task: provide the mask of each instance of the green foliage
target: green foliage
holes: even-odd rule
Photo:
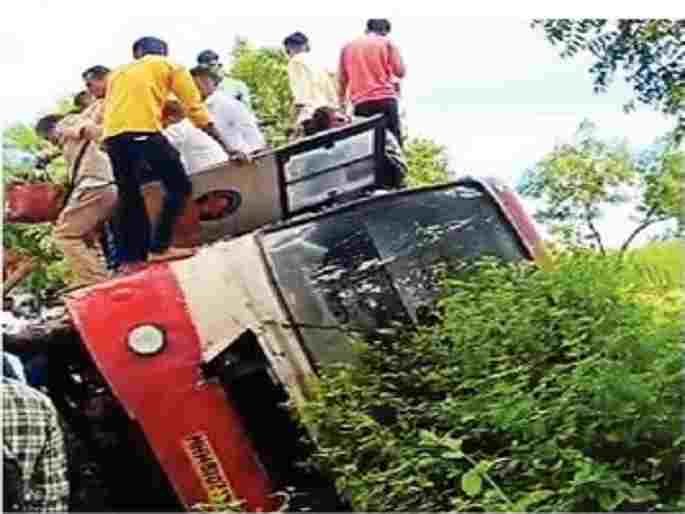
[[[23,124],[15,124],[6,129],[3,133],[3,148],[12,148],[26,151],[30,153],[36,153],[46,148],[48,144],[41,140],[32,128]]]
[[[653,243],[632,251],[627,254],[627,261],[632,262],[646,270],[651,270],[643,272],[643,278],[650,276],[661,275],[661,279],[655,280],[656,284],[661,286],[665,290],[673,290],[682,287],[685,276],[685,242],[676,240],[667,242]]]
[[[206,503],[200,503],[193,506],[193,512],[219,513],[230,512],[245,512],[245,507],[246,501],[242,499],[236,499],[230,498],[227,494],[220,492],[214,492],[210,491],[209,496],[209,501]],[[289,508],[291,496],[295,491],[291,488],[287,488],[287,490],[275,492],[272,496],[280,499],[282,504],[273,512],[287,512]]]
[[[629,19],[612,22],[602,19],[557,19],[553,20],[534,20],[533,26],[541,27],[550,43],[562,47],[561,57],[567,58],[588,51],[595,59],[589,71],[593,78],[595,90],[599,92],[606,91],[618,69],[622,69],[626,82],[634,89],[636,101],[654,107],[669,115],[677,116],[676,136],[680,140],[685,134],[685,79],[683,72],[685,65],[685,54],[682,50],[685,45],[685,20],[644,19]],[[626,110],[634,108],[630,104]]]
[[[69,272],[60,252],[55,245],[52,236],[52,227],[48,224],[34,224],[30,225],[16,224],[5,224],[3,230],[3,244],[5,248],[13,249],[21,253],[34,257],[39,265],[38,269],[33,272],[22,285],[29,291],[39,294],[47,289],[54,290],[64,286]]]
[[[659,140],[650,148],[637,157],[637,166],[642,192],[637,210],[641,215],[643,220],[641,226],[647,227],[653,222],[670,219],[677,219],[682,228],[684,212],[682,203],[685,193],[685,151],[676,143],[674,135],[670,134]],[[627,241],[624,250],[631,241]]]
[[[428,139],[416,138],[408,141],[404,147],[404,151],[409,170],[406,184],[410,187],[416,187],[447,182],[449,178],[448,160],[445,147],[437,144]]]
[[[338,487],[359,511],[549,511],[682,510],[682,431],[683,345],[681,324],[677,316],[663,316],[662,306],[641,300],[640,294],[653,292],[636,271],[620,259],[583,253],[560,256],[551,270],[544,270],[525,264],[504,266],[486,262],[468,274],[447,279],[439,323],[388,341],[361,344],[358,364],[340,365],[324,371],[322,380],[313,387],[313,399],[303,408],[303,418],[317,442],[316,463],[335,478]],[[683,296],[673,296],[671,308],[683,309]]]
[[[226,494],[220,493],[214,493],[210,491],[209,496],[209,501],[206,503],[201,503],[194,506],[193,511],[198,512],[216,513],[229,512],[245,512],[244,508],[245,500],[236,500],[229,498]]]
[[[685,178],[685,153],[677,147],[669,135],[640,155],[634,156],[624,145],[604,142],[596,138],[596,126],[584,121],[579,128],[574,142],[558,146],[524,175],[519,186],[520,193],[543,201],[544,206],[535,214],[538,220],[549,225],[552,233],[560,234],[568,242],[583,245],[588,243],[604,252],[603,238],[596,225],[606,209],[630,201],[637,201],[635,216],[638,225],[622,245],[621,251],[625,251],[640,232],[653,224],[678,217],[682,207],[680,202]]]
[[[22,286],[36,294],[49,289],[56,289],[64,286],[68,272],[60,252],[56,247],[52,238],[52,226],[48,224],[36,224],[30,225],[5,223],[3,227],[3,246],[31,256],[37,259],[39,266],[26,280]],[[18,182],[38,182],[49,181],[63,183],[67,180],[67,172],[63,158],[52,161],[45,170],[39,170],[25,164],[21,161],[15,163],[5,157],[3,161],[3,185]],[[54,151],[50,144],[40,139],[32,128],[23,124],[15,124],[3,132],[3,152],[22,152],[33,158],[46,151]]]
[[[259,120],[266,124],[265,135],[269,143],[274,146],[279,146],[287,142],[287,132],[290,126],[293,101],[290,90],[287,69],[287,56],[281,49],[273,48],[255,48],[244,40],[238,40],[232,53],[233,60],[228,76],[242,81],[246,83],[250,90],[254,110]]]

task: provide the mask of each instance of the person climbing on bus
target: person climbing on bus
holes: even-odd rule
[[[155,37],[142,37],[135,42],[132,49],[134,61],[111,72],[108,78],[104,114],[104,144],[112,162],[113,172],[118,185],[121,198],[117,244],[122,274],[132,273],[142,268],[147,260],[158,261],[192,256],[194,252],[190,249],[171,247],[173,229],[191,194],[192,187],[177,151],[162,134],[162,112],[164,104],[172,92],[184,105],[193,124],[224,145],[187,69],[169,59],[167,43]],[[161,216],[152,236],[142,193],[140,172],[144,164],[149,165],[150,171],[162,182],[165,192]]]
[[[109,158],[87,134],[95,134],[99,130],[87,115],[88,109],[84,113],[65,116],[53,114],[42,117],[35,126],[36,134],[62,149],[69,175],[69,193],[65,205],[56,221],[53,234],[55,242],[64,255],[73,275],[71,286],[77,288],[89,286],[109,278],[105,263],[97,249],[92,237],[112,215],[117,203],[118,195],[112,174]]]

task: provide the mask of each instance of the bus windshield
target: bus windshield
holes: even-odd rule
[[[509,261],[524,259],[524,254],[517,236],[489,196],[472,187],[457,185],[405,194],[382,197],[263,235],[264,248],[270,257],[277,283],[311,354],[318,361],[323,363],[345,359],[349,351],[349,335],[356,333],[369,335],[399,323],[417,323],[421,309],[431,309],[440,289],[440,278],[445,269],[459,269],[479,258],[490,256]]]

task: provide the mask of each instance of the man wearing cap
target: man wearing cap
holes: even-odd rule
[[[317,65],[311,58],[309,42],[307,36],[301,32],[295,32],[286,37],[283,42],[286,52],[289,57],[288,72],[290,87],[294,99],[295,109],[294,117],[296,126],[300,132],[304,123],[311,118],[316,109],[323,107],[337,108],[338,104],[336,87],[332,78],[325,70]]]
[[[251,109],[250,95],[248,87],[245,83],[239,80],[226,76],[224,70],[223,64],[220,62],[218,54],[212,50],[203,50],[197,57],[197,62],[198,66],[203,66],[212,70],[216,75],[219,81],[219,89],[244,104]]]
[[[191,192],[191,184],[180,159],[179,153],[162,134],[162,113],[165,102],[172,93],[180,100],[193,124],[224,145],[187,69],[169,60],[167,43],[157,38],[144,36],[133,44],[134,61],[113,71],[108,78],[104,114],[104,144],[112,162],[113,171],[119,188],[121,203],[119,211],[118,247],[122,273],[134,272],[148,259],[154,261],[191,256],[192,250],[171,247],[172,232],[176,221],[181,213]],[[144,163],[149,164],[150,172],[160,180],[165,190],[165,198],[159,221],[152,237],[150,237],[150,226],[141,190],[140,173]]]
[[[384,113],[387,121],[387,126],[402,146],[402,141],[398,101],[399,79],[404,78],[406,70],[399,49],[387,36],[391,30],[390,22],[386,19],[370,19],[367,23],[367,33],[344,46],[340,56],[338,77],[340,102],[344,107],[348,98],[353,106],[355,115],[365,117]]]

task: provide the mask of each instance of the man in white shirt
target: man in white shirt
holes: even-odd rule
[[[312,60],[307,36],[300,32],[295,32],[284,39],[283,44],[289,57],[288,70],[289,82],[295,105],[294,123],[301,130],[305,122],[311,119],[314,112],[321,107],[329,107],[336,110],[338,106],[337,89],[332,77]]]
[[[204,132],[193,125],[186,117],[182,106],[178,101],[170,100],[165,105],[163,111],[163,120],[164,128],[163,133],[173,146],[179,151],[181,160],[187,173],[191,175],[207,168],[227,161],[229,157],[219,143]]]
[[[247,85],[243,82],[234,78],[225,75],[224,68],[217,53],[212,50],[203,50],[197,57],[197,65],[209,68],[216,73],[220,83],[218,87],[221,90],[245,104],[249,108],[251,109],[250,93]]]
[[[223,92],[218,90],[219,81],[215,74],[207,67],[197,66],[191,70],[191,74],[212,117],[220,136],[227,147],[238,152],[244,156],[248,156],[266,148],[266,142],[254,116],[244,104]]]

